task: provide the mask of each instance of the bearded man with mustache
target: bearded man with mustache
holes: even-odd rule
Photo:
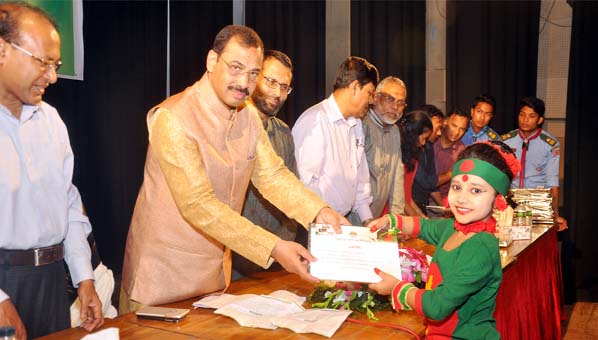
[[[387,203],[391,213],[404,214],[405,203],[404,182],[404,171],[401,159],[401,139],[399,129],[396,123],[401,118],[406,107],[407,90],[404,82],[396,77],[388,76],[377,85],[367,116],[363,120],[363,130],[365,137],[365,151],[369,169],[372,200],[370,206],[373,216],[378,218],[382,213]],[[352,212],[348,219],[354,224],[361,222],[356,213]]]
[[[264,55],[264,60],[255,90],[245,104],[247,108],[258,116],[263,124],[264,129],[275,152],[283,160],[286,167],[297,176],[297,170],[294,152],[294,145],[291,131],[287,124],[276,116],[286,101],[292,90],[291,85],[293,67],[291,59],[285,53],[275,50],[265,50]],[[285,240],[291,241],[295,240],[298,230],[298,224],[265,199],[254,186],[250,184],[243,209],[242,216]],[[262,270],[259,266],[238,254],[233,252],[233,269],[232,276],[233,280],[248,276]]]

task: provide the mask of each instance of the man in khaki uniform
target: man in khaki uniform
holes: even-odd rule
[[[230,282],[231,266],[230,248],[266,269],[275,259],[289,272],[296,273],[306,280],[314,282],[319,281],[307,272],[308,263],[315,260],[311,254],[299,244],[281,239],[239,215],[250,180],[263,196],[291,218],[306,226],[313,221],[333,224],[337,230],[348,221],[330,208],[314,193],[309,190],[288,170],[272,148],[258,116],[248,112],[246,108],[236,111],[255,89],[263,58],[263,44],[257,33],[246,27],[230,25],[224,28],[217,35],[206,61],[207,71],[199,81],[182,92],[167,99],[148,113],[149,144],[144,174],[144,181],[139,193],[128,236],[124,262],[120,307],[121,313],[134,310],[141,306],[167,303],[225,289]]]

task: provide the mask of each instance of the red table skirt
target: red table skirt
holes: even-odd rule
[[[557,244],[556,228],[551,228],[518,256],[517,261],[506,268],[503,273],[503,279],[497,296],[495,316],[497,323],[497,327],[502,339],[513,340],[525,339],[529,340],[536,339],[540,340],[561,339],[561,320],[563,316],[562,285],[560,261]]]

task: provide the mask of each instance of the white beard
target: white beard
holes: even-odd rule
[[[389,120],[383,117],[379,117],[385,124],[392,125],[396,123],[400,118],[393,120]]]

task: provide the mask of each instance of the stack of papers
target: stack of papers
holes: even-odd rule
[[[287,328],[297,333],[316,333],[330,338],[350,314],[351,310],[337,310],[315,309],[306,310],[301,306],[307,298],[283,290],[279,290],[267,295],[246,294],[242,295],[221,294],[208,296],[194,303],[193,306],[197,308],[215,308],[215,313],[230,317],[237,321],[241,326],[268,329],[275,329],[279,327]]]
[[[534,189],[511,189],[512,199],[514,202],[518,204],[524,201],[531,206],[533,213],[533,224],[554,224],[554,214],[552,206],[552,195],[550,189],[546,188],[536,188]]]

